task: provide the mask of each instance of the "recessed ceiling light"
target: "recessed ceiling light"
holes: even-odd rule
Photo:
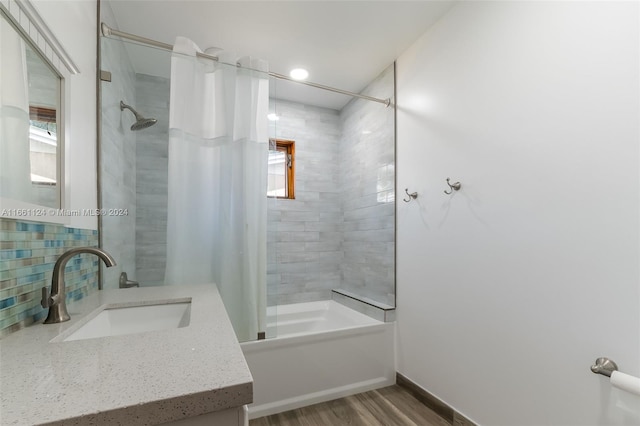
[[[295,80],[304,80],[307,78],[309,74],[307,70],[301,68],[297,68],[290,71],[290,77]]]
[[[269,113],[267,117],[269,121],[275,121],[279,120],[279,116],[274,113]]]

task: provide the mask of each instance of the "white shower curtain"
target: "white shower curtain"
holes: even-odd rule
[[[198,48],[192,41],[178,36],[175,44],[171,70],[168,200],[166,284],[216,283],[239,341],[255,340],[258,332],[266,330],[266,203],[268,140],[268,80],[266,62],[243,57],[239,61],[242,67],[227,65],[223,62],[235,64],[237,59],[222,53],[219,63],[196,58]]]
[[[30,163],[29,116],[28,83],[25,45],[21,37],[4,18],[0,16],[0,83],[0,197],[15,199],[28,202],[32,201]]]

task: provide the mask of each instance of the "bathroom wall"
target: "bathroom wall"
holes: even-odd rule
[[[128,208],[128,216],[103,218],[103,245],[108,250],[113,246],[113,252],[122,258],[122,267],[117,270],[104,270],[105,283],[117,285],[120,272],[126,271],[129,279],[138,281],[141,286],[163,285],[166,257],[167,190],[169,99],[170,82],[168,78],[152,76],[135,72],[130,58],[138,54],[144,54],[157,64],[156,73],[167,74],[169,70],[171,53],[115,39],[102,38],[102,70],[112,71],[112,82],[102,82],[102,95],[103,121],[102,140],[103,203],[104,207]],[[128,110],[120,111],[119,104],[121,99],[144,116],[156,118],[158,122],[151,127],[137,131],[131,131],[130,127],[135,121],[134,115]],[[102,2],[101,19],[114,28],[119,28],[109,2]]]
[[[639,181],[639,6],[637,2],[460,2],[398,59],[398,187],[418,191],[416,202],[398,204],[398,283],[397,344],[398,370],[479,424],[484,425],[639,425],[638,417],[617,405],[621,401],[605,377],[592,374],[589,367],[598,356],[610,356],[627,374],[640,375]],[[450,196],[443,193],[447,176],[462,183],[462,190]]]
[[[340,111],[340,129],[339,156],[341,199],[343,218],[343,244],[344,258],[341,264],[342,281],[341,288],[369,300],[395,307],[395,136],[394,109],[375,102],[354,98]],[[394,70],[392,64],[360,93],[382,99],[393,98],[394,86]]]
[[[103,218],[103,247],[117,254],[121,268],[104,269],[105,287],[118,287],[118,277],[121,271],[127,272],[129,279],[138,280],[141,286],[163,285],[166,257],[167,192],[169,98],[170,79],[135,73],[123,43],[117,40],[103,39],[102,69],[112,71],[112,82],[102,82],[103,94],[103,129],[101,169],[103,173],[103,207],[128,208],[128,215]],[[129,111],[120,111],[119,104],[121,98],[145,117],[155,117],[158,121],[156,125],[137,131],[131,131],[130,127],[136,120]]]
[[[330,299],[332,289],[341,288],[369,300],[384,304],[395,305],[394,246],[395,228],[394,181],[395,173],[394,110],[377,103],[353,99],[340,112],[272,98],[270,110],[277,113],[279,120],[270,123],[271,137],[296,140],[295,200],[269,199],[268,210],[268,288],[271,298],[282,304]],[[393,66],[390,66],[364,90],[363,94],[383,98],[392,97],[394,88]]]
[[[71,210],[93,209],[97,208],[96,165],[96,92],[95,87],[96,65],[96,3],[84,1],[54,1],[32,0],[33,4],[80,70],[79,74],[70,76],[66,82],[65,94],[69,109],[65,122],[66,139],[65,144],[65,208]],[[26,217],[22,220],[0,218],[0,337],[42,319],[47,311],[40,307],[41,287],[50,285],[53,263],[65,249],[76,246],[97,246],[97,217],[89,215],[66,216],[66,226],[42,222],[42,217]],[[80,256],[71,260],[68,265],[67,284],[71,291],[66,295],[71,302],[97,289],[97,260],[90,256]]]
[[[102,207],[108,209],[127,209],[127,215],[102,216],[102,228],[107,231],[102,233],[102,247],[115,256],[117,266],[110,268],[103,268],[103,288],[118,288],[120,272],[126,271],[130,279],[136,279],[136,134],[129,129],[135,118],[128,110],[121,111],[119,106],[120,100],[135,107],[136,103],[136,76],[123,42],[118,40],[101,38],[101,69],[111,72],[111,82],[101,81],[102,131],[100,151],[101,155],[100,162]],[[105,17],[110,13],[109,4],[104,2],[102,12]]]
[[[268,304],[284,304],[329,299],[333,288],[340,287],[341,277],[340,264],[343,258],[342,243],[342,217],[339,172],[340,153],[339,142],[340,133],[338,111],[279,100],[270,102],[270,111],[278,114],[280,120],[270,123],[270,137],[295,140],[296,158],[295,200],[269,198],[268,203],[267,269]]]
[[[156,118],[159,122],[148,128],[136,132],[136,162],[135,166],[136,176],[137,211],[135,228],[136,248],[135,252],[136,268],[135,278],[143,286],[164,285],[167,236],[168,174],[169,111],[170,79],[137,73],[135,82],[136,100],[136,108],[143,116]]]

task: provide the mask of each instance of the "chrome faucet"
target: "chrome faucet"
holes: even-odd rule
[[[99,248],[89,247],[77,247],[64,252],[57,260],[54,266],[51,288],[51,293],[49,294],[46,287],[42,287],[42,295],[41,306],[44,308],[49,308],[48,315],[43,324],[61,323],[70,319],[66,306],[64,274],[65,267],[70,258],[83,253],[95,254],[103,260],[108,268],[117,264],[112,256],[105,251]]]
[[[139,282],[137,281],[129,280],[126,272],[121,272],[119,280],[119,288],[126,288],[139,287]]]

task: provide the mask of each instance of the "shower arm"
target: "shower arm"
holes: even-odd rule
[[[135,109],[130,106],[126,104],[122,101],[120,101],[120,110],[123,111],[124,109],[128,109],[129,110],[133,113],[136,118],[136,120],[139,120],[143,118]]]
[[[309,86],[328,91],[375,102],[384,104],[388,108],[391,104],[391,98],[382,99],[352,92],[312,82],[296,80],[288,76],[273,72],[265,72],[270,76],[279,79]],[[106,23],[102,22],[101,27],[102,35],[106,37],[112,36],[116,36],[163,49],[173,51],[173,45],[117,30],[109,27]],[[219,58],[213,55],[209,55],[205,53],[196,52],[197,57],[208,59],[219,62]],[[234,64],[239,67],[241,64]]]

